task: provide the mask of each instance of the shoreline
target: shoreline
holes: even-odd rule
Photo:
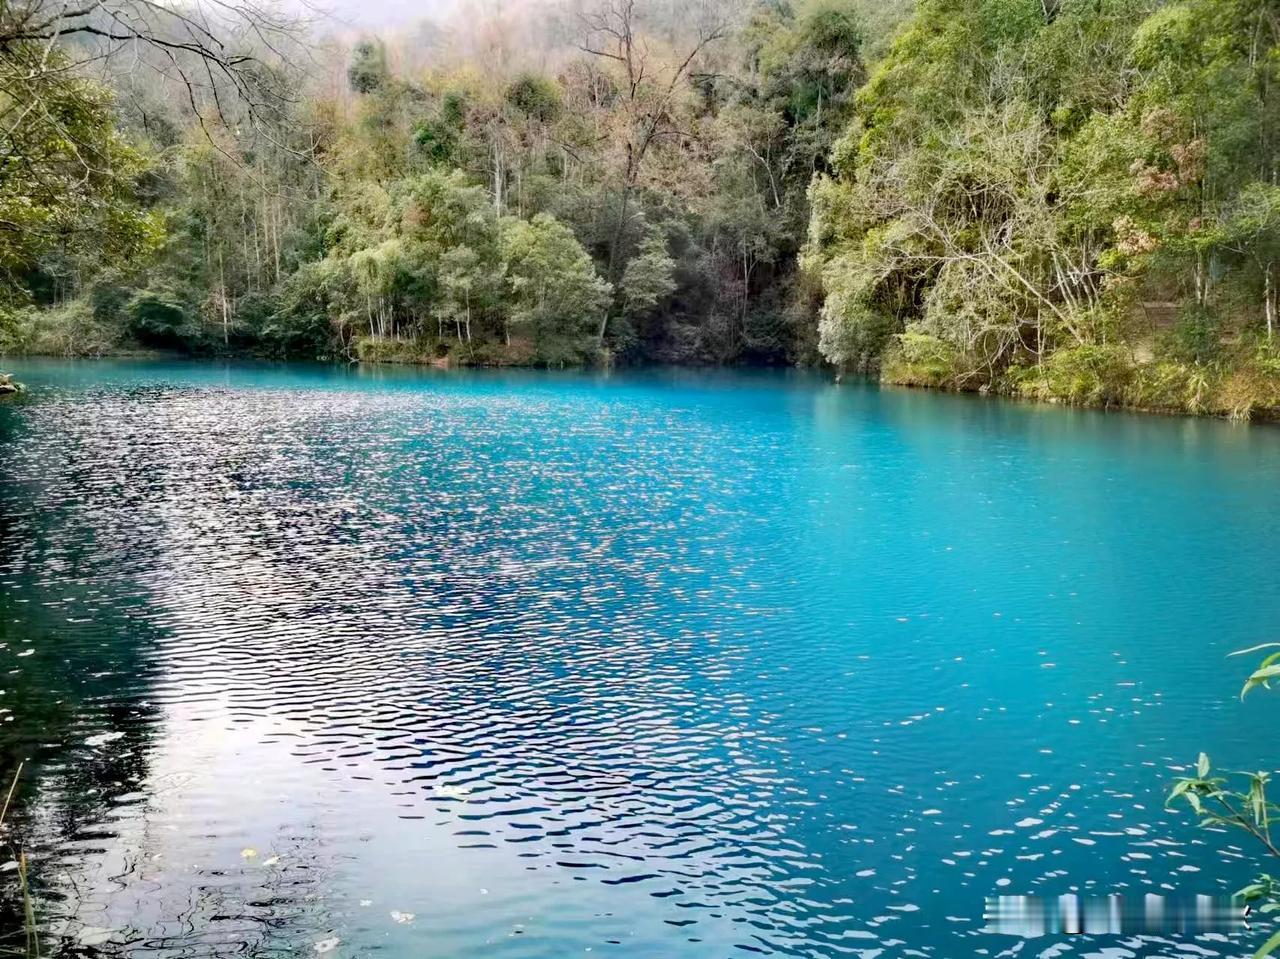
[[[1107,400],[1080,400],[1054,395],[1029,395],[990,386],[969,389],[917,381],[868,372],[844,372],[825,366],[650,362],[630,364],[566,364],[555,366],[527,363],[451,363],[449,357],[419,360],[387,357],[344,360],[329,359],[272,358],[248,353],[232,353],[201,356],[181,352],[139,348],[87,355],[63,355],[42,353],[0,354],[0,381],[13,379],[3,365],[6,360],[44,360],[86,362],[121,360],[166,361],[196,364],[226,362],[277,364],[295,363],[339,367],[367,366],[433,370],[443,372],[478,370],[562,371],[571,370],[592,371],[660,369],[703,370],[808,370],[827,373],[835,385],[856,381],[892,389],[970,397],[974,399],[1011,401],[1016,403],[1109,413],[1118,412],[1177,418],[1218,420],[1235,423],[1254,423],[1272,425],[1280,422],[1280,405],[1251,408],[1246,415],[1232,415],[1229,411],[1209,409],[1193,410],[1172,405],[1140,404]],[[23,384],[15,382],[16,390],[0,390],[0,396],[10,397],[30,394]]]
[[[1267,407],[1253,410],[1248,417],[1233,417],[1229,413],[1206,410],[1196,412],[1172,406],[1146,406],[1122,403],[1092,402],[1076,402],[1060,397],[1036,397],[994,390],[968,390],[889,380],[868,376],[866,380],[885,388],[915,392],[949,395],[970,398],[979,401],[996,400],[1030,406],[1040,406],[1066,410],[1076,410],[1106,413],[1124,413],[1158,417],[1194,420],[1213,420],[1240,425],[1257,424],[1273,425],[1280,422],[1280,408]]]

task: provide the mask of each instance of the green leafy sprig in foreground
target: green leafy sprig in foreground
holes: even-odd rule
[[[1280,814],[1280,806],[1268,796],[1267,789],[1271,779],[1270,772],[1232,772],[1224,776],[1214,776],[1209,756],[1202,752],[1198,758],[1194,775],[1177,779],[1166,801],[1166,807],[1184,803],[1192,809],[1204,827],[1238,829],[1247,833],[1271,855],[1280,858],[1280,851],[1272,834],[1272,824]],[[1244,904],[1260,914],[1269,915],[1280,912],[1280,878],[1265,873],[1235,894]],[[1259,686],[1270,689],[1270,680],[1280,678],[1280,651],[1268,655],[1246,681],[1241,693],[1242,699]],[[1276,931],[1255,953],[1254,959],[1270,956],[1280,951],[1280,931]],[[1266,649],[1280,649],[1280,643],[1268,643],[1232,654],[1243,655]]]

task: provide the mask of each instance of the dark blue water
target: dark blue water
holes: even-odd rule
[[[1169,782],[1204,750],[1225,767],[1273,768],[1280,695],[1237,698],[1247,664],[1226,654],[1276,637],[1280,620],[1280,429],[1097,413],[857,386],[799,374],[471,374],[302,367],[13,362],[30,398],[0,407],[0,754],[9,768],[26,759],[9,838],[28,849],[45,949],[119,956],[635,957],[1091,955],[1246,955],[1257,937],[1014,939],[981,932],[984,896],[1005,893],[1230,893],[1266,865],[1242,836],[1206,832],[1162,808]]]

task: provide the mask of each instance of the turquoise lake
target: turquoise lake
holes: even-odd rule
[[[181,957],[694,957],[1249,956],[1254,936],[1010,938],[982,931],[984,897],[1001,894],[1230,894],[1267,865],[1243,836],[1208,833],[1162,805],[1171,781],[1204,750],[1223,768],[1274,769],[1280,693],[1238,694],[1253,660],[1228,653],[1280,638],[1280,428],[1063,409],[874,387],[792,372],[454,373],[386,368],[12,360],[30,396],[0,405],[0,779],[25,762],[7,837],[27,849],[46,954]],[[22,943],[12,874],[7,874],[4,943]]]

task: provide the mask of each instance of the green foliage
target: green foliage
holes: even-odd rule
[[[332,278],[324,263],[313,262],[304,264],[286,278],[278,292],[275,312],[268,317],[260,331],[265,353],[280,357],[298,356],[314,359],[326,358],[333,352],[333,329],[330,322]]]
[[[590,349],[591,336],[603,319],[613,291],[608,283],[598,277],[591,259],[567,227],[546,214],[539,214],[530,221],[510,220],[504,222],[500,242],[509,298],[509,325],[536,341],[540,358],[549,363],[579,363]]]
[[[438,356],[433,342],[414,339],[396,339],[368,336],[363,336],[356,339],[353,349],[353,356],[361,362],[378,363],[405,364],[410,365],[431,363]]]
[[[457,131],[443,121],[424,120],[415,128],[414,139],[422,155],[432,164],[446,165],[454,159],[458,143]]]
[[[1245,698],[1253,689],[1260,688],[1270,689],[1270,683],[1275,680],[1280,680],[1280,652],[1269,653],[1263,660],[1258,667],[1247,679],[1241,693],[1241,699]],[[1280,643],[1268,643],[1237,652],[1233,655],[1249,655],[1264,649],[1273,649],[1280,650]]]
[[[868,365],[883,353],[895,330],[897,319],[881,302],[880,292],[873,278],[869,276],[859,255],[852,252],[848,257],[833,259],[826,267],[824,273],[826,296],[819,319],[819,349],[833,362],[842,367],[860,367]],[[909,332],[904,342],[914,343]],[[922,349],[926,347],[925,342],[919,342]]]
[[[182,293],[171,286],[153,286],[142,290],[133,297],[127,309],[130,323],[130,332],[145,345],[163,347],[178,347],[184,341],[191,318],[192,310]]]
[[[1238,416],[1271,415],[1280,401],[1280,375],[1258,351],[1280,324],[1280,194],[1275,185],[1280,107],[1280,48],[1261,0],[798,0],[754,5],[738,32],[698,47],[684,26],[641,10],[547,72],[466,67],[396,75],[380,40],[357,42],[345,67],[352,97],[307,95],[269,128],[229,114],[224,125],[192,123],[177,107],[130,102],[123,127],[108,91],[71,71],[30,69],[43,50],[11,44],[0,58],[14,115],[0,190],[0,247],[0,334],[9,349],[36,342],[27,309],[90,302],[95,323],[127,346],[315,357],[383,354],[365,341],[415,344],[389,352],[462,362],[580,362],[607,357],[706,362],[790,362],[819,355],[833,366],[880,370],[885,379],[1083,403],[1140,405]]]
[[[88,298],[95,319],[101,322],[118,324],[125,317],[130,297],[129,287],[108,274],[98,279],[89,289]]]
[[[88,302],[77,298],[50,309],[29,308],[16,312],[6,331],[0,331],[0,351],[17,354],[33,354],[70,357],[93,357],[115,353],[123,344],[126,338],[119,324],[100,320]]]
[[[329,231],[329,251],[323,262],[303,267],[283,284],[273,321],[263,331],[282,347],[323,351],[327,331],[341,343],[354,334],[350,348],[361,359],[432,362],[447,354],[457,362],[581,363],[587,358],[590,335],[604,314],[611,292],[571,229],[548,214],[499,217],[486,191],[463,172],[439,166],[389,182],[384,189],[357,180],[348,194],[337,197],[337,212]]]
[[[373,37],[357,42],[343,65],[351,97],[307,85],[300,100],[280,99],[274,123],[261,123],[228,100],[193,123],[182,89],[153,92],[126,81],[129,123],[121,128],[102,89],[65,76],[61,92],[84,108],[75,148],[100,139],[100,168],[49,235],[61,238],[72,211],[92,243],[34,243],[0,263],[13,277],[0,314],[14,319],[30,302],[48,306],[86,299],[122,348],[135,347],[313,357],[407,355],[458,362],[578,363],[604,357],[708,362],[784,362],[813,354],[815,297],[797,277],[797,255],[809,217],[808,185],[852,115],[855,90],[867,75],[862,52],[870,29],[881,42],[906,1],[806,0],[764,8],[744,30],[700,45],[687,23],[663,26],[645,9],[604,40],[631,46],[631,74],[621,50],[564,58],[554,74],[507,66],[396,74],[388,48]],[[4,335],[10,345],[29,324],[8,320]],[[91,255],[95,245],[110,253],[110,271]],[[412,62],[416,51],[398,49],[395,62]],[[0,234],[2,244],[38,233]],[[382,340],[415,346],[374,348]],[[71,155],[55,160],[75,173]],[[40,102],[59,102],[52,87]]]
[[[1258,414],[1272,415],[1280,405],[1280,370],[1268,359],[1269,351],[1251,355],[1238,351],[1223,354],[1217,363],[1203,364],[1162,359],[1138,363],[1125,345],[1097,345],[1057,351],[1038,364],[1012,365],[993,385],[1001,391],[1028,398],[1085,405],[1116,406],[1184,413],[1217,415],[1244,421]]]
[[[509,84],[505,92],[505,100],[522,113],[545,123],[551,123],[559,117],[562,109],[562,97],[558,86],[550,79],[530,73],[523,73]]]
[[[1134,406],[1146,409],[1179,412],[1204,412],[1210,388],[1210,377],[1204,369],[1192,367],[1178,362],[1163,360],[1142,365],[1138,367],[1130,389],[1129,399]]]
[[[1015,374],[1017,394],[1042,399],[1054,399],[1078,405],[1117,406],[1127,403],[1137,372],[1137,367],[1130,352],[1123,346],[1093,344],[1055,351],[1040,367],[1027,368]]]
[[[413,140],[420,153],[429,164],[447,166],[460,159],[459,155],[465,135],[466,101],[464,92],[454,90],[446,93],[433,115],[418,121],[413,131]]]
[[[910,329],[896,336],[897,349],[887,357],[885,375],[888,380],[897,384],[952,389],[958,388],[961,381],[962,359],[952,345],[937,337]]]
[[[1183,304],[1175,325],[1162,342],[1164,353],[1174,360],[1194,364],[1205,364],[1213,362],[1220,356],[1222,332],[1218,316],[1212,311],[1195,303]]]
[[[1248,788],[1238,791],[1227,788],[1229,778],[1211,775],[1210,759],[1201,752],[1196,765],[1195,775],[1178,779],[1167,798],[1170,805],[1182,800],[1196,813],[1202,826],[1240,829],[1261,843],[1272,855],[1280,855],[1280,850],[1272,844],[1270,836],[1271,823],[1280,811],[1280,807],[1266,794],[1271,775],[1266,771],[1234,774],[1243,777]]]
[[[858,95],[858,116],[833,149],[833,175],[815,183],[808,245],[803,261],[826,294],[819,345],[832,363],[864,365],[868,351],[898,349],[885,374],[1085,403],[1154,402],[1161,406],[1248,414],[1269,394],[1269,376],[1229,344],[1265,332],[1270,337],[1276,324],[1280,207],[1272,181],[1280,126],[1280,48],[1270,21],[1252,0],[1062,2],[1051,9],[1035,0],[923,0]],[[961,380],[941,373],[934,363],[917,370],[885,334],[913,329],[950,344],[961,368]],[[1143,330],[1144,301],[1176,304],[1174,327],[1155,339],[1159,354],[1151,370],[1138,370],[1124,346],[1151,336]]]
[[[390,81],[386,60],[385,48],[380,41],[364,40],[357,44],[353,52],[347,75],[351,90],[357,94],[366,95],[375,93],[386,87]]]
[[[0,110],[7,118],[0,132],[0,295],[9,310],[29,301],[33,277],[46,257],[57,257],[66,272],[75,273],[84,264],[119,262],[145,254],[159,239],[159,221],[135,203],[138,184],[148,168],[145,158],[117,131],[111,93],[104,87],[78,75],[62,52],[39,43],[9,42],[0,53]]]
[[[1275,372],[1245,359],[1221,372],[1215,392],[1207,404],[1208,411],[1236,420],[1249,420],[1260,412],[1273,413],[1280,405],[1280,379]]]
[[[1227,776],[1214,776],[1209,757],[1203,751],[1198,758],[1193,775],[1177,779],[1166,800],[1166,807],[1185,805],[1198,817],[1201,826],[1209,829],[1242,831],[1271,856],[1280,857],[1280,849],[1272,838],[1272,824],[1280,813],[1280,807],[1267,792],[1272,774],[1266,771],[1232,773]],[[1264,873],[1236,894],[1238,898],[1264,916],[1280,913],[1280,879]],[[1280,652],[1269,654],[1247,680],[1241,694],[1242,699],[1255,688],[1269,688],[1272,680],[1280,677]],[[1254,959],[1262,959],[1280,950],[1280,931],[1265,941],[1254,954]],[[1267,643],[1232,654],[1247,655],[1266,649],[1280,649],[1280,643]]]
[[[831,1],[812,5],[802,13],[790,36],[776,39],[775,43],[790,47],[786,63],[779,68],[788,86],[787,105],[790,116],[799,122],[814,117],[823,109],[841,109],[865,77],[861,53],[865,39],[859,16],[850,4]]]
[[[657,309],[676,289],[676,262],[669,254],[666,239],[655,232],[644,239],[637,254],[628,262],[621,281],[622,307],[623,316],[633,319],[640,318]]]

